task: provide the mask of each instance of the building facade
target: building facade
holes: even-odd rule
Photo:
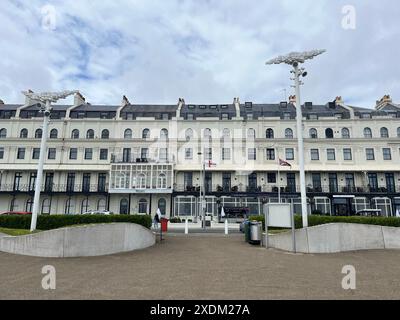
[[[121,105],[90,105],[81,94],[75,94],[74,105],[53,105],[49,128],[40,207],[41,214],[78,214],[91,210],[109,210],[118,214],[154,214],[158,208],[169,217],[197,217],[200,211],[199,190],[205,189],[207,211],[217,217],[222,207],[247,207],[251,214],[261,214],[263,202],[278,202],[278,193],[284,202],[291,202],[296,213],[301,212],[297,150],[295,97],[289,97],[289,101],[271,104],[240,103],[237,97],[231,104],[200,105],[188,104],[181,98],[176,105],[149,105],[131,104],[124,95]],[[373,208],[381,209],[382,215],[393,216],[400,207],[400,105],[393,103],[389,96],[385,96],[371,109],[346,105],[340,97],[326,104],[318,105],[308,102],[303,104],[306,186],[309,212],[334,215],[353,214],[362,209]],[[0,104],[0,211],[31,211],[42,132],[41,126],[43,118],[39,103],[26,98],[24,105]],[[206,163],[204,189],[201,175],[203,163]],[[292,166],[278,166],[278,158],[287,162]]]

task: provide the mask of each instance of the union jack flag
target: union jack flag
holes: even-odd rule
[[[279,158],[279,166],[287,166],[291,167],[291,164]]]

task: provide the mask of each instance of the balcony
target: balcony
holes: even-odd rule
[[[92,184],[51,184],[53,185],[46,184],[42,184],[41,188],[41,192],[49,194],[54,193],[64,193],[68,194],[77,193],[108,193],[108,184],[104,185]],[[35,190],[33,187],[28,184],[21,184],[18,186],[14,186],[14,184],[0,184],[0,193],[29,193],[33,194]]]

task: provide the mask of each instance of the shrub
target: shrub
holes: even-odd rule
[[[151,228],[152,221],[150,215],[39,215],[37,221],[37,230],[49,230],[73,225],[90,224],[101,223],[124,222],[139,224],[147,228]],[[0,227],[16,229],[29,229],[31,222],[31,216],[0,215]]]
[[[169,222],[174,223],[181,223],[182,222],[181,218],[177,217],[174,217],[170,218]]]
[[[366,224],[375,225],[396,227],[400,227],[400,218],[392,217],[373,217],[351,216],[335,216],[313,215],[308,215],[308,225],[312,226],[330,223],[351,223]],[[294,219],[296,228],[302,228],[302,219],[301,215],[295,215]],[[264,216],[250,216],[249,219],[252,220],[261,221],[263,225],[263,229],[265,230],[264,220]]]

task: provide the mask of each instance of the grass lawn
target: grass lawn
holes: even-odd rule
[[[15,236],[26,235],[31,233],[30,230],[22,229],[14,229],[4,228],[0,228],[0,233],[9,234],[7,235]],[[35,230],[33,233],[39,232],[39,230]]]

